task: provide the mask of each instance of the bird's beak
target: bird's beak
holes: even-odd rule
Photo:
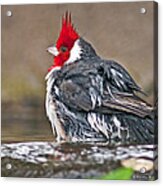
[[[53,56],[57,56],[59,54],[58,50],[55,46],[51,46],[46,49],[50,54],[52,54]]]

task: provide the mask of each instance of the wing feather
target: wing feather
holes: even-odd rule
[[[142,91],[125,69],[113,61],[99,61],[89,62],[84,62],[82,61],[78,63],[63,67],[62,71],[58,77],[58,82],[54,82],[57,84],[60,95],[58,99],[64,103],[68,108],[87,112],[92,111],[100,113],[115,113],[124,112],[136,115],[140,117],[144,117],[150,114],[153,109],[152,107],[135,95],[134,91]]]

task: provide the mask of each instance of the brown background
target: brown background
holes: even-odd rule
[[[117,60],[126,68],[137,82],[149,96],[144,99],[153,104],[153,82],[154,76],[153,71],[154,59],[153,52],[154,48],[153,31],[153,2],[141,2],[135,3],[122,3],[68,4],[28,5],[12,5],[2,6],[1,16],[2,20],[2,140],[17,140],[18,136],[23,140],[28,140],[32,138],[43,139],[52,138],[50,128],[44,113],[45,81],[44,80],[47,70],[53,62],[52,56],[48,55],[46,51],[47,47],[55,42],[59,34],[61,23],[61,17],[67,10],[72,13],[73,21],[80,35],[91,43],[94,47],[99,55],[104,58]],[[140,13],[140,7],[145,7],[147,11],[144,15]],[[6,10],[11,10],[13,14],[10,18],[6,16]]]

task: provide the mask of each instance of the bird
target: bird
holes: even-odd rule
[[[62,16],[62,24],[58,39],[55,44],[47,48],[48,52],[53,55],[53,64],[48,70],[48,72],[45,78],[46,82],[46,93],[45,104],[46,114],[51,124],[53,133],[56,141],[77,142],[107,142],[131,144],[139,143],[140,144],[144,144],[155,143],[156,123],[154,119],[154,107],[149,104],[140,97],[139,93],[143,94],[142,90],[123,66],[114,60],[108,60],[100,57],[90,43],[80,36],[73,25],[71,17],[71,13],[67,12]]]

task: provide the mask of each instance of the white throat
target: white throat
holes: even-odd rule
[[[79,39],[75,41],[74,45],[71,50],[70,53],[70,55],[69,59],[64,63],[66,64],[70,64],[81,58],[81,55],[82,51],[80,46],[79,43],[80,42]]]

